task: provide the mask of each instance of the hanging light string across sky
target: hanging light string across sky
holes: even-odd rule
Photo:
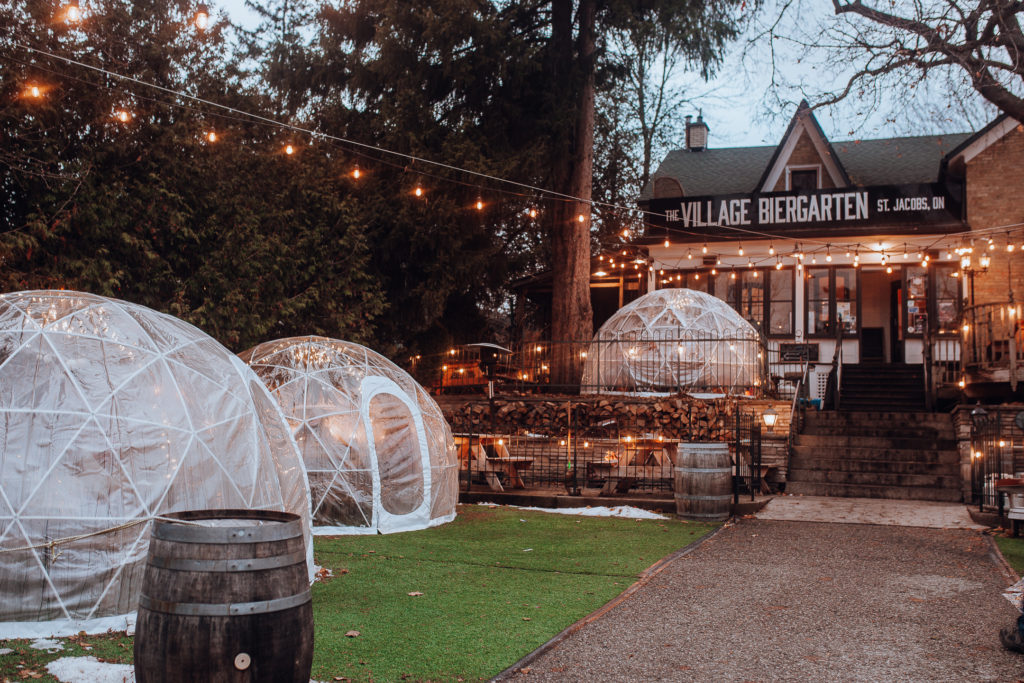
[[[395,164],[362,152],[389,155],[413,164],[417,163],[517,188],[517,193],[492,187],[487,190],[527,198],[534,196],[608,209],[614,212],[640,213],[644,216],[660,215],[630,207],[578,197],[533,185],[381,147],[287,123],[125,75],[45,50],[14,42],[15,46],[25,51],[99,73],[108,77],[154,90],[228,113],[231,120],[249,120],[334,143],[351,146],[353,152],[379,163],[409,170],[408,164]],[[910,245],[915,251],[928,251],[941,242],[962,242],[968,239],[988,239],[990,246],[995,236],[1008,235],[1024,227],[1024,223],[1016,223],[975,231],[943,234],[925,245]],[[739,243],[745,236],[782,242],[792,239],[782,235],[709,222],[707,227],[713,227],[723,231],[730,231],[735,235],[719,235],[718,238],[734,239]],[[862,243],[827,242],[804,237],[801,241],[816,246],[812,253],[833,248],[849,251],[853,248],[884,256],[894,248],[874,248]],[[425,173],[417,169],[416,174],[472,188],[480,186],[448,177]],[[706,237],[705,233],[669,228],[668,232],[691,237]],[[123,122],[130,120],[132,115],[127,109],[121,108],[114,114]],[[169,106],[196,109],[185,104],[145,98]],[[211,142],[216,141],[216,132],[210,131],[203,136]],[[478,198],[474,206],[478,210],[485,208],[482,199]],[[624,239],[628,239],[631,231],[627,228],[622,231]],[[357,164],[352,176],[358,178],[361,173]],[[417,184],[416,196],[422,196],[424,190]],[[776,259],[773,255],[766,259],[758,259],[758,263]],[[37,68],[37,64],[28,64],[12,58],[13,61]],[[649,228],[656,227],[643,220],[643,226]],[[576,219],[583,223],[586,217],[581,214]],[[69,78],[76,77],[50,71]],[[530,211],[531,217],[535,217],[536,211]]]

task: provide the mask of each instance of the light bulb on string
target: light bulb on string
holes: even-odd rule
[[[115,118],[119,121],[123,123],[128,123],[132,118],[132,114],[126,109],[121,108],[115,112]]]
[[[532,218],[536,218],[538,214],[538,212],[536,208],[531,207],[528,212],[529,217]]]
[[[846,258],[850,258],[851,256],[851,251],[847,247],[845,254]]]
[[[32,84],[26,88],[25,92],[25,96],[29,97],[33,99],[38,99],[42,97],[42,90],[38,84]]]
[[[65,6],[64,13],[65,21],[68,23],[78,23],[82,18],[82,12],[77,1],[78,0],[72,0]]]
[[[713,275],[717,275],[717,270],[716,268],[712,268],[710,272],[712,276]]]
[[[828,244],[826,247],[826,262],[830,262],[832,261],[832,257],[830,251],[830,247]]]
[[[708,253],[708,249],[706,241],[703,243],[702,250],[702,254],[706,254]]]
[[[907,245],[906,242],[904,246],[903,259],[906,260],[908,259]]]
[[[781,270],[783,266],[782,267],[782,262],[780,257],[775,264],[775,269],[777,270]]]
[[[209,19],[209,13],[208,6],[204,3],[200,3],[197,8],[197,11],[194,20],[196,27],[200,30],[204,30],[208,27]]]
[[[418,198],[423,197],[424,193],[424,189],[421,185],[417,184],[413,191],[414,196]]]
[[[736,274],[734,269],[733,269],[730,274],[730,279],[735,280],[736,278]]]
[[[692,260],[692,252],[688,249],[687,255],[687,259],[690,260]]]
[[[1011,233],[1007,232],[1007,236],[1006,249],[1008,253],[1012,253],[1014,249],[1014,245],[1012,241],[1011,242],[1010,234]]]
[[[351,173],[353,179],[357,180],[361,178],[362,173],[360,167],[356,164]]]
[[[670,242],[669,239],[666,239],[664,243],[664,247],[667,248],[670,246]]]
[[[887,266],[886,268],[886,272],[887,274],[891,274],[892,272],[892,268],[891,266]]]
[[[284,149],[284,153],[289,156],[294,154],[295,153],[295,149],[293,145],[291,144],[286,144]]]
[[[742,246],[742,242],[738,243],[738,253],[739,257],[744,255],[744,250]]]
[[[209,143],[213,143],[217,142],[218,138],[217,134],[215,130],[211,130],[206,133],[205,138]]]
[[[774,247],[772,243],[770,243],[768,252],[770,256],[771,255],[775,255],[775,251]]]

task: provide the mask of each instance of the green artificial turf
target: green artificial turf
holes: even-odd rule
[[[1020,575],[1024,575],[1024,539],[996,535],[994,538],[1001,553],[1013,569]]]
[[[642,571],[664,557],[706,535],[717,526],[669,520],[639,520],[553,514],[507,508],[461,506],[455,522],[427,530],[382,536],[319,537],[313,546],[318,564],[332,571],[333,577],[314,585],[315,652],[312,678],[323,681],[483,681],[497,674],[577,620],[599,608],[631,585]],[[0,679],[23,680],[23,672],[43,673],[46,662],[65,656],[93,655],[108,661],[131,663],[131,639],[121,634],[60,639],[66,649],[50,653],[28,648],[28,641],[0,641],[0,648],[13,648],[15,652],[0,656]],[[46,673],[39,681],[55,680]]]

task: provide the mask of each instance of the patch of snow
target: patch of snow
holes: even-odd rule
[[[129,664],[121,664],[101,662],[94,657],[65,657],[53,661],[46,665],[47,671],[56,678],[63,683],[135,683],[134,667]]]
[[[507,506],[520,509],[552,513],[586,516],[613,517],[640,519],[667,519],[666,516],[643,509],[625,505],[611,507],[603,506],[591,507],[559,508],[549,508],[518,506]],[[493,503],[481,503],[477,505],[492,507],[498,507]]]
[[[0,656],[12,653],[14,650],[10,648],[0,648]]]
[[[64,650],[63,644],[54,640],[40,638],[34,641],[30,645],[30,647],[37,650],[54,651]]]
[[[110,630],[119,631],[127,631],[127,635],[133,635],[135,627],[136,615],[134,612],[128,614],[82,620],[64,619],[40,622],[0,622],[0,639],[22,638],[20,639],[62,637],[75,635],[83,631],[88,634],[104,633]]]
[[[48,672],[63,683],[135,683],[135,674],[133,665],[101,662],[94,657],[66,657],[53,661],[46,665]],[[319,683],[312,679],[309,683]]]

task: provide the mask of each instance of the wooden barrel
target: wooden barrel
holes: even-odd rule
[[[674,489],[678,517],[694,521],[722,521],[728,519],[730,512],[732,481],[732,466],[727,443],[679,443],[676,466],[674,473]]]
[[[296,515],[284,512],[241,510],[211,510],[173,513],[165,516],[179,521],[156,521],[153,530],[140,595],[134,647],[135,675],[139,683],[200,681],[214,683],[263,681],[309,683],[313,650],[312,604],[301,519]]]

